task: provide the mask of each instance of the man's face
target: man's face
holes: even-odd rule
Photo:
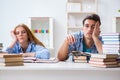
[[[92,37],[92,33],[93,33],[96,22],[96,21],[90,19],[86,19],[88,20],[85,20],[83,27],[84,36],[87,38],[91,39]]]

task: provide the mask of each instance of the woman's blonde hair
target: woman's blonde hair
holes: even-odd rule
[[[32,32],[28,27],[28,26],[24,24],[20,24],[16,26],[14,30],[15,32],[18,27],[22,27],[26,30],[28,37],[28,41],[30,42],[34,42],[34,43],[42,46],[45,47],[43,43],[36,38]]]

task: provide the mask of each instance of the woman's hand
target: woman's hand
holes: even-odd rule
[[[99,38],[97,37],[99,36],[101,31],[100,30],[100,26],[99,22],[96,22],[94,30],[92,35],[93,39],[95,38]]]
[[[11,35],[13,39],[12,43],[9,45],[9,48],[13,48],[17,41],[17,38],[14,32],[15,31],[11,31]]]
[[[11,35],[13,39],[14,42],[17,42],[17,38],[14,32],[15,31],[11,31]]]
[[[66,41],[68,45],[75,43],[76,40],[74,36],[72,35],[68,35],[65,41]]]
[[[19,53],[22,54],[23,57],[35,57],[35,53]]]

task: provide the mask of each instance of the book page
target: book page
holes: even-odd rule
[[[36,62],[36,58],[34,57],[24,57],[23,60],[24,58],[24,63],[34,63],[35,60]]]
[[[38,59],[34,62],[37,63],[54,63],[58,62],[58,59],[54,58],[49,58],[51,59]]]
[[[59,61],[55,58],[45,59],[37,59],[34,57],[24,57],[24,63],[55,63]]]

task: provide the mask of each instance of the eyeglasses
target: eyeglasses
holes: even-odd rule
[[[19,31],[15,32],[15,35],[19,35],[21,32],[21,36],[22,35],[26,34],[26,31],[24,30],[20,32]]]

